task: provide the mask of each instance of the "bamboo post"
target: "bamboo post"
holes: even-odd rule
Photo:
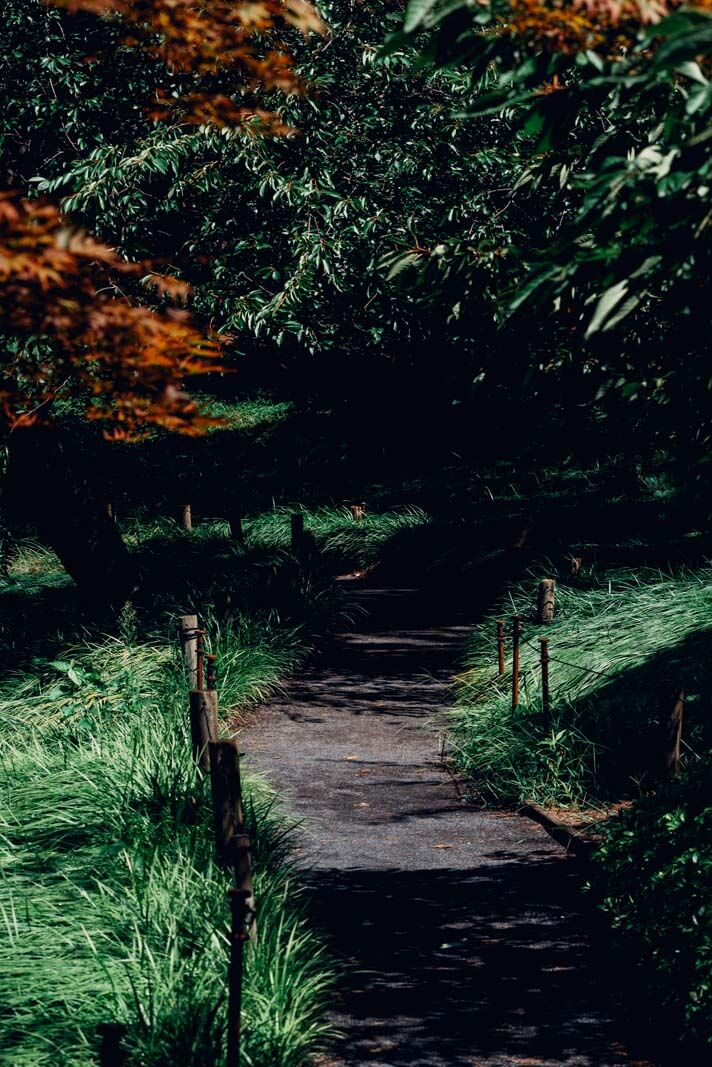
[[[512,680],[512,709],[515,710],[519,703],[520,650],[521,626],[521,617],[518,615],[514,615],[512,621],[512,645],[513,657]]]
[[[667,780],[673,780],[679,777],[680,771],[680,756],[685,694],[682,687],[676,694],[672,710],[668,718],[665,759],[665,767]]]
[[[497,632],[498,658],[498,673],[500,677],[505,674],[505,623],[503,619],[496,620]]]
[[[304,533],[304,513],[293,513],[291,516],[291,545],[293,552],[299,552]]]
[[[210,744],[216,742],[218,737],[217,716],[217,692],[213,690],[195,690],[190,692],[189,699],[192,751],[194,760],[203,771],[207,772],[211,771],[210,754]]]
[[[548,638],[541,638],[540,643],[541,666],[542,688],[542,705],[545,716],[549,716],[550,711],[549,665]]]
[[[555,597],[555,591],[556,583],[554,579],[543,579],[539,584],[538,590],[537,609],[537,622],[547,624],[552,622],[554,617]]]
[[[189,690],[199,689],[198,682],[198,615],[186,615],[179,618],[179,637]]]
[[[180,523],[183,529],[190,532],[192,529],[192,512],[190,504],[181,504],[181,516]]]
[[[113,1022],[111,1023],[102,1023],[97,1026],[97,1032],[101,1039],[99,1051],[99,1061],[100,1067],[122,1067],[126,1060],[126,1052],[122,1047],[122,1041],[127,1029],[124,1024]]]

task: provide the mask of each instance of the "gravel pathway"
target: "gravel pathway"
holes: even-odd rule
[[[316,916],[347,966],[332,1017],[342,1036],[319,1062],[326,1067],[366,1064],[376,1067],[462,1065],[560,1067],[614,1067],[648,1062],[631,1058],[620,1041],[590,935],[591,916],[582,916],[576,883],[578,868],[538,825],[517,815],[481,811],[464,800],[462,787],[441,761],[438,723],[467,626],[448,609],[412,590],[365,588],[351,582],[348,594],[360,611],[355,630],[340,635],[241,736],[249,765],[265,775],[278,789],[288,809],[300,820],[301,852]]]

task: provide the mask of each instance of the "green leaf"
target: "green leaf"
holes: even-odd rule
[[[617,283],[605,291],[600,297],[591,320],[585,334],[587,338],[599,330],[613,310],[627,294],[628,278]]]
[[[409,0],[405,15],[404,24],[404,29],[406,33],[410,33],[414,30],[422,23],[429,13],[437,5],[437,0]]]

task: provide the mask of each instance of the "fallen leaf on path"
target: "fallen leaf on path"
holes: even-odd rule
[[[359,759],[360,757],[356,755],[351,754],[353,755],[348,755],[343,758],[348,761],[354,761]]]
[[[361,802],[354,804],[353,807],[358,808],[366,808],[370,806],[371,805],[367,802]]]
[[[454,847],[453,845],[447,844],[436,844],[432,847],[439,849],[449,849]]]

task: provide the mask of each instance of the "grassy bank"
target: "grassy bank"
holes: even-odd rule
[[[128,616],[124,635],[65,650],[60,658],[36,665],[36,675],[4,679],[1,692],[3,797],[1,911],[9,946],[0,973],[0,1041],[3,1062],[16,1065],[96,1062],[96,1024],[109,1020],[128,1024],[129,1064],[214,1064],[221,1063],[227,940],[225,877],[213,863],[209,789],[191,764],[182,677],[169,636],[157,633],[138,641]],[[324,1031],[321,1019],[330,970],[322,949],[301,914],[298,886],[292,876],[286,825],[265,788],[249,782],[247,806],[254,843],[260,937],[247,956],[245,1018],[245,1063],[296,1065]],[[245,623],[213,633],[223,666],[222,702],[244,706],[265,695],[305,652],[298,635],[270,624]]]
[[[709,748],[712,733],[703,705],[712,680],[712,664],[705,652],[712,630],[712,569],[673,572],[616,570],[586,575],[579,582],[558,583],[556,620],[548,627],[537,626],[532,619],[538,577],[547,573],[544,567],[510,588],[496,611],[475,629],[467,649],[464,670],[459,679],[453,729],[459,762],[483,794],[501,800],[583,805],[638,795],[658,780],[663,766],[665,719],[672,709],[674,687],[686,687],[685,761],[691,761]],[[510,660],[502,680],[496,677],[495,620],[499,613],[520,613],[523,619],[521,704],[512,710]],[[538,637],[549,637],[551,701],[550,716],[543,714]]]
[[[49,553],[31,544],[22,546],[5,587],[13,609],[54,596],[61,598],[66,631],[43,635],[42,651],[21,645],[22,619],[17,613],[17,628],[4,616],[5,660],[22,666],[6,672],[0,684],[0,767],[3,801],[0,813],[0,910],[7,947],[0,970],[0,1062],[13,1067],[97,1063],[97,1024],[115,1021],[127,1024],[128,1065],[213,1065],[222,1063],[228,921],[225,874],[215,866],[209,789],[191,763],[183,674],[176,652],[172,619],[125,608],[113,635],[79,633],[88,620],[72,616],[74,591]],[[324,1035],[324,1006],[332,975],[329,960],[305,918],[290,856],[289,825],[266,786],[248,780],[246,804],[253,842],[260,939],[248,949],[246,966],[244,1063],[258,1065],[299,1065]],[[219,655],[221,707],[245,708],[266,697],[308,652],[308,632],[274,608],[207,620],[209,645]],[[312,588],[302,589],[302,614],[309,618]],[[142,544],[151,543],[150,531],[143,530]]]
[[[670,1010],[668,1033],[681,1034],[690,1045],[688,1062],[698,1062],[700,1046],[712,1041],[712,757],[712,729],[708,712],[712,681],[709,647],[712,630],[712,568],[664,572],[649,570],[608,570],[558,582],[556,622],[544,627],[534,624],[533,611],[537,582],[550,568],[546,564],[509,588],[503,602],[473,632],[457,688],[457,704],[451,720],[457,760],[477,791],[490,801],[519,804],[528,801],[580,809],[606,811],[612,801],[627,801],[621,813],[595,823],[600,843],[596,851],[593,882],[597,900],[641,968],[639,992],[646,983],[653,987],[649,1002]],[[495,618],[517,612],[523,616],[521,704],[512,710],[510,657],[504,678],[497,678]],[[686,690],[681,779],[665,784],[666,721],[680,687]],[[538,636],[550,638],[551,713],[542,707]]]

